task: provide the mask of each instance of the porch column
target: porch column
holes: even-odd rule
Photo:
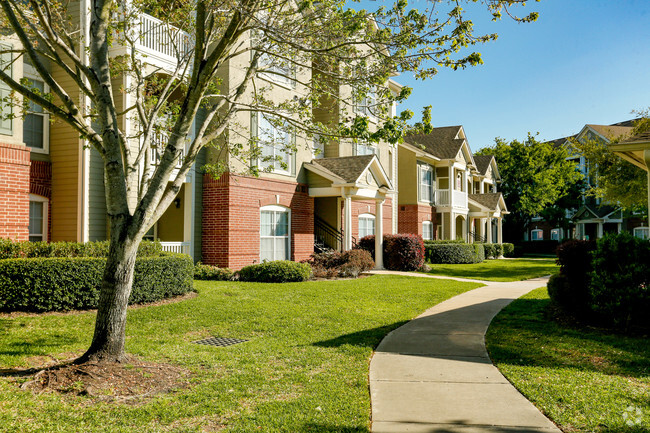
[[[486,243],[492,243],[492,219],[489,215],[487,218],[486,237]]]
[[[453,209],[454,199],[453,195],[454,196],[453,192],[455,188],[455,178],[454,173],[453,162],[451,162],[449,168],[449,205],[450,209]],[[455,236],[450,239],[455,239]]]
[[[456,220],[455,215],[451,210],[449,213],[450,222],[449,227],[450,227],[449,240],[456,240]]]
[[[189,254],[193,257],[193,251],[191,250],[192,238],[193,202],[193,189],[192,187],[193,183],[185,183],[183,187],[184,192],[183,209],[183,241],[185,245],[182,248],[184,253]]]
[[[468,217],[468,222],[469,226],[468,235],[468,243],[474,243],[474,239],[476,235],[476,228],[474,224],[475,219],[472,217]]]
[[[497,235],[497,242],[500,244],[502,244],[502,217],[500,217],[498,218]]]
[[[375,219],[375,269],[379,270],[383,269],[383,206],[384,200],[376,200]]]
[[[351,204],[352,200],[350,196],[345,195],[344,198],[344,251],[350,250],[352,247],[352,225]]]
[[[621,233],[622,225],[623,224],[619,223],[617,225],[617,233],[619,234]]]
[[[603,236],[603,222],[598,222],[598,226],[597,235],[598,238],[602,238]]]

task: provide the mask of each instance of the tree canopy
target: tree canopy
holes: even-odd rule
[[[565,147],[555,147],[552,143],[538,141],[533,135],[529,134],[525,141],[514,140],[510,142],[497,138],[494,145],[480,150],[475,154],[480,155],[495,155],[502,181],[499,189],[503,193],[510,215],[505,219],[504,231],[506,236],[512,240],[520,240],[527,225],[533,217],[541,214],[550,208],[555,207],[559,200],[566,197],[569,193],[582,178],[581,174],[577,169],[575,163],[567,160],[568,152]]]
[[[281,127],[309,136],[398,141],[410,112],[392,119],[387,106],[408,96],[409,88],[394,96],[384,84],[394,74],[409,72],[422,79],[433,77],[439,67],[461,68],[482,63],[480,54],[469,49],[474,45],[496,39],[496,34],[476,34],[461,5],[480,2],[476,0],[450,2],[429,0],[418,10],[403,0],[372,10],[350,8],[342,0],[129,0],[86,0],[79,2],[60,2],[53,0],[1,0],[0,29],[5,38],[16,42],[0,52],[12,59],[0,68],[0,79],[14,92],[5,102],[21,106],[23,98],[41,106],[59,121],[67,123],[101,155],[103,161],[111,246],[101,294],[93,344],[83,359],[123,360],[127,300],[130,293],[137,244],[176,197],[200,150],[207,145],[219,147],[231,157],[248,160],[262,156],[253,136],[246,138],[251,145],[221,137],[246,136],[245,126],[236,121],[239,113],[261,113]],[[536,20],[536,12],[517,18],[512,10],[526,0],[481,0],[494,21],[504,14],[521,21]],[[39,92],[26,81],[12,75],[8,64],[27,61],[50,89],[50,93]],[[332,106],[332,100],[346,115],[333,124],[318,123],[312,115],[322,105]],[[149,40],[162,44],[171,62],[165,69],[140,48]],[[286,92],[287,98],[272,97],[274,86],[256,80],[262,73],[302,91]],[[214,176],[231,169],[229,159],[212,168]],[[348,109],[364,101],[368,113],[352,115]],[[368,128],[368,114],[380,119],[378,129]],[[337,91],[340,85],[352,89],[350,98]],[[149,16],[155,27],[147,28],[141,20]],[[224,81],[224,70],[238,70]],[[117,103],[124,98],[126,107]]]

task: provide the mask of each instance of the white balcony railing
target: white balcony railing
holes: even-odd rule
[[[136,45],[139,50],[145,51],[157,56],[161,56],[174,59],[187,55],[193,47],[193,42],[189,34],[173,26],[147,14],[141,14],[140,18],[137,41]]]
[[[449,206],[450,202],[450,197],[449,190],[436,190],[435,193],[435,205],[438,206]]]
[[[467,208],[467,193],[463,191],[458,191],[454,190],[453,193],[453,207],[458,208]]]
[[[190,254],[190,242],[160,242],[162,247],[163,251],[171,252],[175,253]]]

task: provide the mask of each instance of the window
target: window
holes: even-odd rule
[[[531,240],[534,241],[539,241],[543,240],[543,231],[540,229],[536,229],[531,231]]]
[[[13,121],[12,117],[13,111],[13,107],[10,100],[11,96],[11,90],[9,86],[0,80],[0,134],[7,135],[13,135]],[[12,54],[7,52],[0,54],[0,68],[9,75],[12,76]],[[11,45],[0,44],[0,51],[10,50],[13,49]]]
[[[650,239],[650,229],[647,227],[636,227],[633,232],[635,237],[646,240]]]
[[[289,209],[281,206],[274,205],[261,208],[260,253],[260,261],[286,260],[290,260],[290,245],[289,241],[290,213]]]
[[[30,193],[29,210],[29,242],[47,241],[47,222],[48,202],[47,198],[31,194]]]
[[[424,240],[433,240],[433,223],[430,221],[424,221],[423,224],[423,232],[422,230],[423,235],[422,236]]]
[[[376,150],[375,146],[368,142],[361,141],[356,143],[355,144],[355,155],[369,155],[376,154]]]
[[[278,57],[265,51],[258,59],[258,76],[264,79],[288,88],[295,88],[296,84],[296,74],[295,65],[289,60]],[[254,35],[252,40],[253,46],[257,46],[261,49],[268,50],[268,46],[261,47],[261,35],[258,33]],[[265,20],[266,16],[259,19]],[[251,59],[254,52],[253,50],[251,53]]]
[[[356,114],[367,117],[371,120],[376,120],[375,112],[377,111],[377,102],[376,91],[370,88],[362,98],[358,99],[355,105],[354,110]]]
[[[433,178],[433,169],[430,165],[426,164],[418,164],[418,199],[419,201],[431,203],[433,200],[433,187],[434,183]]]
[[[293,136],[281,126],[279,120],[270,117],[261,113],[256,114],[257,126],[254,130],[257,134],[258,142],[261,152],[258,162],[258,166],[263,169],[276,173],[285,174],[292,174],[294,169],[293,156],[291,149],[293,145]]]
[[[559,241],[561,232],[559,228],[557,228],[551,230],[551,240]]]
[[[371,214],[361,214],[359,217],[359,238],[363,238],[363,237],[375,234],[375,216]]]
[[[45,153],[48,151],[48,131],[49,127],[48,116],[42,107],[30,101],[28,104],[28,109],[23,121],[23,140],[26,146],[30,147],[33,151]],[[48,89],[43,81],[33,78],[27,78],[27,85],[36,93],[42,95],[46,94]]]
[[[316,135],[313,137],[312,156],[315,159],[321,159],[325,157],[324,155],[325,151],[325,139],[319,135]]]

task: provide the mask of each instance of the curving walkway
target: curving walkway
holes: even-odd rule
[[[378,347],[370,363],[370,386],[372,409],[372,433],[401,433],[405,432],[426,433],[548,433],[561,431],[511,385],[490,361],[485,346],[485,334],[492,319],[499,311],[515,299],[546,284],[547,278],[539,278],[520,282],[500,283],[481,281],[485,286],[459,295],[433,307],[406,324],[388,334]],[[376,273],[395,273],[388,271],[376,271]]]

